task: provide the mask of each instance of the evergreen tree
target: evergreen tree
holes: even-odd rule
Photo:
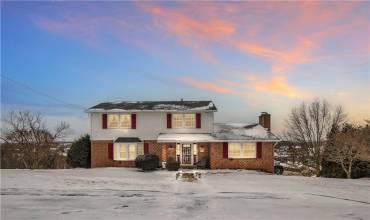
[[[67,158],[67,162],[69,166],[74,167],[90,168],[91,156],[91,144],[90,137],[87,133],[86,135],[81,137],[77,140],[73,142],[69,151],[68,150]]]

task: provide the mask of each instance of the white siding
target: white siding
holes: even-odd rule
[[[213,124],[214,120],[213,116],[213,112],[201,112],[201,129],[167,129],[167,112],[137,112],[136,115],[136,129],[102,129],[102,113],[90,113],[91,121],[91,140],[114,140],[119,137],[138,137],[143,140],[156,140],[159,133],[211,133],[213,130]]]

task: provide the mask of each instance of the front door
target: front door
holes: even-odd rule
[[[191,150],[191,144],[182,144],[182,164],[191,164],[191,155],[192,157]]]

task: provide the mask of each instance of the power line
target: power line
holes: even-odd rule
[[[26,88],[31,91],[37,94],[48,98],[55,101],[71,107],[72,108],[85,110],[87,108],[78,105],[67,102],[58,98],[52,96],[48,94],[37,90],[23,83],[10,78],[2,74],[1,73],[1,78],[3,78],[11,82],[19,85],[23,87],[21,88]]]

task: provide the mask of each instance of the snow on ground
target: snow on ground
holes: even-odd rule
[[[1,170],[1,219],[134,219],[284,219],[370,219],[370,179],[349,180],[345,179],[331,179],[311,177],[285,176],[270,175],[253,171],[202,171],[202,178],[196,182],[183,182],[175,178],[177,172],[159,171],[143,173],[131,168],[101,168],[95,169],[37,170]]]

